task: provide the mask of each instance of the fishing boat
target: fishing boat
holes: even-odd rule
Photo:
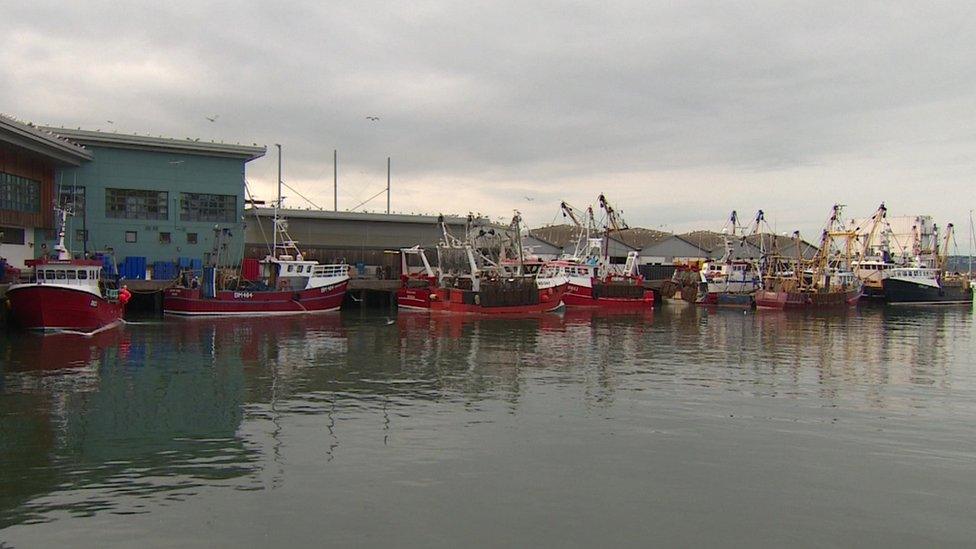
[[[746,242],[746,227],[739,227],[737,212],[732,210],[727,226],[723,228],[724,250],[723,256],[719,260],[703,262],[695,271],[699,276],[697,292],[682,292],[682,298],[697,304],[712,306],[741,306],[750,307],[754,305],[754,294],[761,286],[761,276],[756,258],[738,257],[733,245],[738,241],[741,246]],[[758,211],[752,233],[759,234],[764,220],[763,210]],[[760,240],[760,255],[764,254],[762,237]]]
[[[888,271],[882,280],[885,301],[890,304],[973,304],[973,292],[972,281],[966,277],[949,275],[938,269],[916,266],[914,267],[897,267]]]
[[[562,299],[566,288],[565,284],[542,288],[537,285],[536,275],[523,272],[519,264],[500,265],[504,252],[495,255],[489,252],[507,244],[522,242],[520,233],[511,236],[500,234],[493,229],[472,228],[470,216],[465,238],[460,240],[449,233],[442,218],[441,223],[443,239],[437,244],[437,267],[432,266],[423,248],[419,247],[401,249],[402,274],[400,287],[397,292],[398,307],[409,310],[455,313],[520,315],[553,311],[563,307]],[[519,227],[518,220],[513,220],[513,227]]]
[[[862,293],[863,283],[850,269],[851,250],[858,233],[840,226],[842,205],[834,205],[831,216],[822,235],[820,247],[815,257],[809,260],[802,258],[799,232],[794,232],[797,254],[795,258],[775,257],[767,261],[768,274],[763,276],[763,288],[757,292],[755,298],[757,306],[763,308],[816,308],[849,306],[857,303]],[[842,252],[836,248],[836,240],[844,239],[846,249]]]
[[[296,242],[288,235],[287,222],[280,214],[281,202],[281,149],[279,144],[278,198],[275,204],[273,239],[268,255],[259,262],[259,275],[249,281],[239,274],[228,274],[217,269],[221,234],[216,235],[212,264],[204,267],[202,279],[187,281],[164,292],[163,310],[165,314],[188,316],[255,316],[327,312],[339,309],[346,293],[349,279],[349,267],[344,264],[322,264],[304,257]]]
[[[952,238],[953,224],[949,223],[941,251],[938,247],[938,231],[936,227],[936,248],[933,255],[917,255],[911,265],[888,270],[882,280],[885,301],[890,304],[973,304],[973,290],[971,278],[960,274],[951,274],[946,271],[949,244]]]
[[[851,269],[863,283],[863,297],[870,300],[882,300],[884,296],[882,280],[888,270],[897,266],[893,259],[891,251],[891,238],[893,231],[887,219],[887,208],[883,202],[872,216],[867,220],[866,229],[862,230],[860,226],[854,226],[852,230],[858,233],[858,239],[862,241],[860,246],[851,262]]]
[[[58,241],[54,248],[56,255],[55,259],[41,258],[25,262],[31,271],[28,281],[12,284],[7,291],[11,316],[16,323],[25,329],[52,331],[74,331],[91,334],[115,327],[122,323],[124,304],[119,299],[119,291],[107,287],[114,283],[102,280],[103,261],[87,259],[73,259],[65,244],[65,229],[69,208],[58,207],[57,211],[59,220]]]
[[[645,288],[643,277],[638,274],[638,252],[629,252],[623,266],[610,264],[609,249],[611,231],[619,231],[627,227],[602,193],[597,200],[606,214],[602,237],[595,237],[599,234],[592,206],[582,211],[564,202],[560,203],[563,214],[574,222],[580,231],[573,252],[543,266],[538,277],[540,287],[566,282],[566,290],[563,300],[568,308],[592,308],[622,310],[650,309],[654,303],[653,291]]]

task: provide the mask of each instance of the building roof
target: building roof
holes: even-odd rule
[[[532,229],[528,232],[535,237],[550,243],[557,247],[564,248],[568,245],[575,243],[579,233],[579,229],[574,225],[564,224],[552,225]]]
[[[711,252],[711,251],[724,246],[725,235],[713,231],[705,230],[699,230],[677,235],[681,239],[705,251]]]
[[[279,211],[284,218],[333,220],[350,221],[371,221],[426,224],[438,224],[441,216],[404,214],[391,214],[367,212],[316,210],[290,209],[284,208]],[[275,208],[261,207],[253,207],[246,210],[245,215],[255,215],[261,217],[274,217]],[[450,225],[464,225],[467,221],[467,217],[447,215],[443,219]],[[481,218],[482,224],[487,224],[488,220]]]
[[[85,145],[103,147],[162,152],[170,152],[208,156],[237,158],[249,161],[264,156],[267,147],[256,145],[244,145],[202,141],[198,139],[179,139],[141,135],[42,126],[40,129],[65,139]]]
[[[699,246],[698,244],[678,235],[668,235],[666,238],[642,248],[640,252],[641,256],[646,257],[663,257],[667,258],[682,257],[697,257],[704,258],[710,256],[710,250]]]
[[[639,249],[658,243],[670,237],[671,233],[652,229],[648,229],[636,227],[630,227],[625,229],[612,233],[613,237],[632,247]]]
[[[0,114],[0,142],[4,142],[42,156],[58,164],[77,166],[84,162],[92,159],[92,154],[82,146],[62,138],[51,132],[29,123],[22,122],[14,118]]]
[[[529,230],[530,235],[569,252],[575,247],[581,231],[575,225],[563,224],[558,225],[551,225]],[[615,242],[625,248],[639,249],[639,246],[635,246],[629,239],[621,238],[620,233],[614,233],[610,235],[610,240]],[[592,235],[593,238],[602,237],[602,233],[597,233]]]

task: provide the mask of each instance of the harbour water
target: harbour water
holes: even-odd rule
[[[513,546],[970,546],[976,539],[976,334],[972,308],[858,308],[840,312],[710,311],[689,306],[665,306],[648,315],[555,314],[515,320],[400,313],[399,317],[353,313],[257,320],[149,320],[88,338],[10,333],[0,337],[0,542],[2,547],[257,546],[383,546],[416,547]]]

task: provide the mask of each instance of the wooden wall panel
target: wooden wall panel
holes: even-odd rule
[[[40,195],[39,212],[34,213],[0,210],[0,225],[43,228],[50,229],[54,227],[53,203],[54,197],[54,165],[33,155],[27,154],[6,146],[0,145],[0,171],[11,174],[40,181]]]

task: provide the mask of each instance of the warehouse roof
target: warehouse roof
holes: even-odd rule
[[[441,216],[405,214],[391,214],[367,212],[315,210],[291,209],[281,209],[280,213],[284,218],[301,219],[313,219],[355,221],[374,221],[408,223],[431,224],[438,224]],[[264,217],[273,217],[275,208],[261,207],[254,207],[247,210],[246,214]],[[468,218],[454,215],[445,215],[444,220],[450,225],[458,225],[466,223]],[[482,225],[489,223],[487,219],[479,219]]]
[[[0,141],[16,146],[47,158],[57,163],[77,166],[86,161],[91,160],[92,154],[82,146],[62,138],[44,129],[8,116],[0,114]]]
[[[40,129],[77,143],[105,147],[163,152],[172,152],[210,156],[238,158],[248,161],[264,156],[267,148],[256,144],[250,145],[231,144],[197,139],[179,139],[141,135],[42,126]]]

